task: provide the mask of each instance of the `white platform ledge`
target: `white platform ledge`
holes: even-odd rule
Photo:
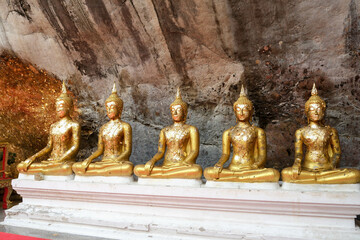
[[[194,187],[200,187],[202,184],[202,180],[194,179],[167,179],[147,178],[138,178],[138,182],[136,182],[140,185],[148,185],[163,186],[167,186]]]
[[[80,176],[76,175],[74,179],[74,181],[79,182],[83,182],[102,183],[114,183],[125,184],[134,182],[134,180],[133,176],[127,177],[109,176]]]
[[[272,189],[270,190],[279,189],[280,187],[278,182],[254,183],[250,183],[236,182],[229,182],[211,181],[207,181],[205,185],[205,187],[220,188],[227,188],[244,189],[263,190],[268,189],[266,190]]]
[[[162,239],[166,240],[193,239],[331,239],[360,239],[360,230],[355,225],[355,217],[360,214],[360,192],[344,192],[286,191],[281,189],[269,190],[228,189],[201,187],[176,187],[140,185],[136,183],[127,184],[94,183],[70,181],[39,181],[15,179],[12,186],[23,198],[23,203],[6,211],[6,216],[4,224],[9,225],[42,229],[52,231],[61,231],[69,233],[116,239]]]
[[[282,184],[282,188],[283,190],[296,191],[314,191],[319,192],[317,191],[328,192],[360,192],[360,184],[300,184],[283,182]]]
[[[45,175],[40,176],[44,179],[41,180],[54,181],[69,181],[74,180],[75,176],[74,174],[65,176]],[[27,174],[25,174],[19,173],[18,179],[27,180],[36,180],[36,179],[35,175]]]

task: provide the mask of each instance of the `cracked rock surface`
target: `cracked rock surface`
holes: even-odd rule
[[[65,80],[77,101],[78,116],[82,126],[82,147],[78,157],[81,161],[95,151],[99,127],[107,121],[104,104],[105,99],[109,96],[113,81],[117,83],[119,96],[124,100],[123,120],[129,122],[133,128],[133,151],[131,159],[135,164],[144,163],[156,153],[159,130],[172,123],[169,107],[174,98],[176,86],[181,86],[183,98],[190,105],[187,123],[197,127],[200,131],[201,149],[197,162],[204,167],[214,165],[221,156],[221,133],[236,123],[231,104],[236,101],[243,81],[255,106],[254,123],[266,131],[268,144],[268,167],[283,168],[293,164],[295,130],[307,123],[303,111],[305,102],[309,97],[313,81],[317,84],[320,96],[328,103],[327,123],[338,130],[343,151],[341,166],[360,167],[360,0],[269,1],[265,0],[108,0],[9,0],[0,2],[0,52],[6,52],[51,74],[58,80]],[[38,124],[39,137],[31,147],[18,144],[15,148],[25,150],[21,158],[27,157],[46,145],[46,135],[42,127]],[[45,122],[40,115],[39,122]]]

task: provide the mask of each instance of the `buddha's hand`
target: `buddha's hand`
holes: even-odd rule
[[[19,169],[19,171],[27,172],[27,171],[29,167],[35,159],[33,157],[29,157],[31,158],[26,159]]]
[[[301,160],[299,159],[295,159],[294,165],[292,167],[293,179],[297,179],[300,174],[301,170]]]
[[[151,160],[149,161],[145,164],[144,171],[146,176],[149,176],[155,164],[155,162]]]
[[[85,159],[81,164],[81,168],[78,170],[82,173],[85,173],[87,169],[91,162],[91,160],[87,159]]]
[[[222,172],[223,168],[223,164],[219,163],[216,163],[214,167],[215,169],[216,178],[219,178],[219,174]]]

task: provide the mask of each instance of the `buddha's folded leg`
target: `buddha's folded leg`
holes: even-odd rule
[[[45,175],[52,175],[63,176],[72,175],[72,173],[73,175],[72,166],[74,163],[73,161],[67,161],[69,162],[59,163],[53,163],[41,169],[41,173],[42,173]]]
[[[165,168],[162,168],[163,175],[167,178],[172,178],[191,179],[200,179],[202,175],[202,169],[200,165],[194,164],[190,166],[177,166],[169,169]]]
[[[316,174],[318,184],[355,184],[360,182],[360,171],[356,169],[333,169],[335,170],[324,171]]]
[[[280,176],[279,172],[275,169],[270,169],[265,168],[263,169],[254,169],[239,171],[232,171],[227,169],[223,169],[221,173],[219,175],[219,179],[216,180],[218,181],[235,182],[248,182],[252,183],[257,182],[276,182],[278,181]]]
[[[87,171],[82,175],[93,176],[131,176],[133,172],[133,165],[130,161],[125,161],[120,163],[116,162],[102,162],[92,163],[88,166]]]
[[[234,172],[234,177],[237,177],[239,182],[278,182],[280,177],[280,173],[275,169],[269,168],[265,168],[263,169],[259,169],[247,170],[239,172]]]
[[[200,179],[202,175],[202,167],[196,164],[194,164],[190,166],[176,166],[172,167],[170,166],[162,167],[154,166],[149,176],[145,175],[144,170],[145,169],[144,165],[137,165],[134,170],[135,174],[140,177],[161,178],[165,179],[170,178],[192,179]]]
[[[293,174],[292,167],[288,167],[288,168],[283,169],[281,173],[282,181],[285,182],[292,183],[307,184],[316,183],[316,174],[317,173],[304,170],[301,170],[300,174],[296,176],[298,177],[294,179]]]
[[[54,164],[50,164],[45,162],[45,161],[42,162],[32,163],[28,168],[26,172],[25,173],[29,174],[44,173],[42,172],[45,168],[52,167],[54,166]]]

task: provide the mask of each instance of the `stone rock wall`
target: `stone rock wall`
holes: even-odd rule
[[[303,1],[267,0],[113,0],[8,0],[0,2],[0,51],[5,51],[52,74],[59,80],[66,80],[75,97],[82,127],[82,148],[78,158],[83,161],[96,147],[98,130],[107,120],[103,103],[110,93],[113,81],[117,83],[120,96],[124,101],[123,119],[133,126],[133,151],[131,160],[136,163],[144,163],[156,153],[159,130],[172,122],[168,105],[173,101],[176,87],[181,86],[184,100],[189,103],[188,123],[197,126],[200,132],[201,149],[198,161],[203,167],[215,164],[221,155],[221,135],[224,130],[236,123],[231,104],[237,99],[242,82],[248,89],[249,97],[255,104],[254,123],[266,130],[268,141],[268,165],[281,169],[292,164],[294,152],[293,143],[295,130],[306,123],[302,107],[309,96],[312,83],[316,82],[321,95],[328,103],[327,122],[338,130],[343,151],[342,166],[360,167],[360,80],[360,0],[307,0]],[[27,154],[33,153],[45,145],[46,138],[43,142],[26,150]]]

